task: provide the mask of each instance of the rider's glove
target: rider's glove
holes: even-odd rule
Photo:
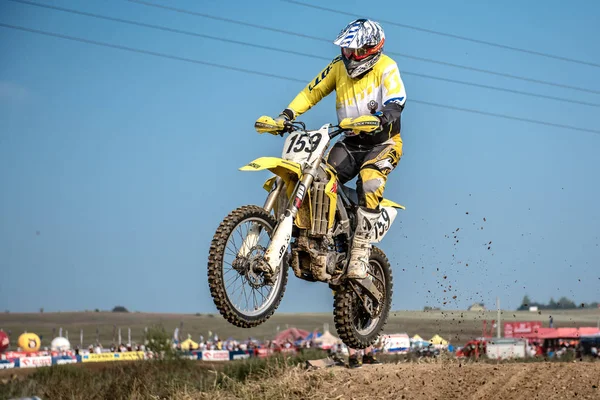
[[[371,114],[367,115],[363,115],[359,117],[355,118],[345,118],[341,121],[339,125],[342,129],[346,129],[350,130],[357,135],[365,133],[366,134],[374,134],[381,131],[382,123],[380,115],[374,115]]]
[[[258,133],[269,133],[275,135],[282,135],[289,128],[285,125],[292,120],[294,115],[293,110],[285,109],[277,118],[273,118],[266,116],[261,116],[255,123],[255,128]]]
[[[280,114],[278,117],[274,118],[275,123],[283,128],[284,127],[286,122],[289,122],[289,118],[284,114]],[[277,132],[273,133],[276,134],[277,134]]]

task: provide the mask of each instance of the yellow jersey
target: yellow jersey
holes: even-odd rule
[[[347,117],[354,118],[371,113],[367,105],[372,99],[378,104],[376,111],[380,111],[390,103],[395,103],[402,108],[406,100],[406,91],[396,62],[386,55],[381,53],[380,58],[370,71],[358,78],[353,79],[347,73],[341,55],[333,59],[293,100],[287,108],[294,112],[294,118],[306,112],[334,90],[336,91],[336,106],[338,122]],[[383,127],[388,138],[400,131],[399,116],[398,112],[398,121],[388,121],[388,127]]]

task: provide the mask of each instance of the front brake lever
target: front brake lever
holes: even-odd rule
[[[284,129],[279,132],[279,134],[282,138],[283,137],[285,133],[289,133],[293,131],[294,129],[294,124],[290,121],[285,121],[284,124]]]

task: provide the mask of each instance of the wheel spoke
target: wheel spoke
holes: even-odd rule
[[[229,283],[226,288],[226,290],[230,288],[234,283],[238,281],[238,279],[243,275],[239,275],[238,273],[237,277],[233,277],[235,278],[231,281],[227,281],[227,283]]]
[[[239,305],[240,299],[243,293],[240,289],[234,304]],[[244,281],[244,277],[242,277],[241,282],[242,287],[243,287]]]
[[[234,247],[234,254],[237,254],[239,251],[239,249],[236,243],[235,239],[233,235],[230,235],[231,241],[232,239],[232,244]],[[228,249],[228,246],[227,247]]]
[[[237,254],[233,252],[234,251],[228,248],[230,247],[227,247],[225,253],[225,255],[229,255],[235,258],[236,256],[237,258]]]
[[[229,245],[228,245],[225,250],[226,250],[226,254],[228,254],[234,257],[237,257],[238,252],[239,251],[230,249]],[[228,250],[231,253],[227,253]]]
[[[242,289],[244,296],[246,307],[248,306],[248,297],[246,291],[246,286],[244,285],[243,284]],[[248,309],[246,308],[244,308],[244,311]],[[247,283],[247,280],[246,281]]]
[[[253,305],[254,309],[258,308],[257,307],[256,305],[257,303],[256,294],[256,290],[254,289],[252,289]]]

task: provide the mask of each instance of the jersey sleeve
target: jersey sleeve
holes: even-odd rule
[[[382,95],[383,107],[393,102],[402,107],[403,107],[406,101],[406,92],[397,64],[393,62],[384,72],[382,76],[382,84],[383,88]]]
[[[321,100],[328,95],[334,90],[336,85],[337,63],[342,60],[340,55],[330,62],[328,66],[319,73],[290,103],[287,108],[293,111],[295,118],[304,113],[317,104]]]

